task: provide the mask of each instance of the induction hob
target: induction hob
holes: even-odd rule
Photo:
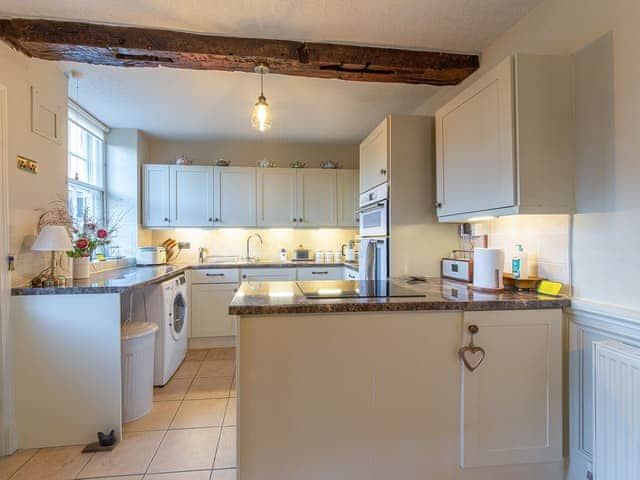
[[[346,280],[342,281],[300,281],[296,283],[298,287],[307,299],[325,299],[356,298],[380,298],[403,297],[425,297],[426,295],[398,285],[388,281],[363,281]]]

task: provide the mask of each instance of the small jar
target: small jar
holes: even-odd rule
[[[320,251],[316,251],[315,254],[315,261],[318,263],[322,263],[324,260],[324,252]]]
[[[329,251],[328,250],[325,254],[325,262],[328,263],[332,263],[333,259],[333,252]]]

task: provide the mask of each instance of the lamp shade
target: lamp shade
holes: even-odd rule
[[[31,249],[37,251],[67,251],[73,248],[67,229],[63,226],[58,226],[50,225],[44,227],[39,234]]]

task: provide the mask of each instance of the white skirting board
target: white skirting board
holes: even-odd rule
[[[593,396],[594,426],[594,447],[593,456],[594,478],[598,480],[637,480],[640,476],[640,380],[640,349],[612,341],[594,342],[593,366],[594,392]]]

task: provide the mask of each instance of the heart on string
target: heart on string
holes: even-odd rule
[[[475,370],[481,365],[484,360],[485,356],[485,350],[481,347],[471,345],[463,347],[459,350],[459,356],[467,369],[471,372]]]

